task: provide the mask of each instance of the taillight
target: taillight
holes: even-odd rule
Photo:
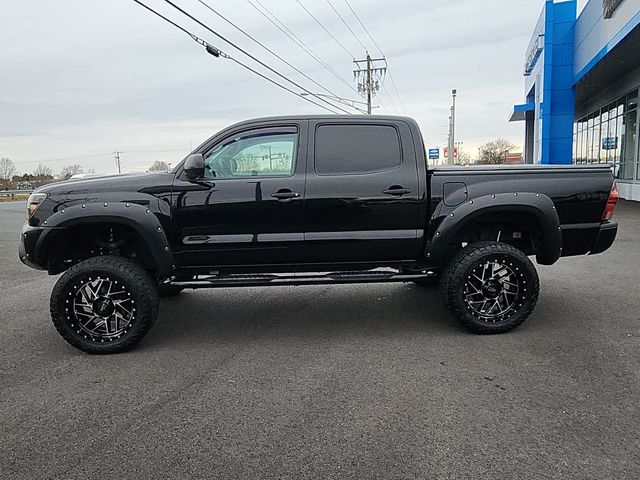
[[[605,210],[603,214],[602,220],[605,221],[611,220],[613,216],[615,208],[619,200],[619,192],[618,194],[616,183],[614,182],[608,198]]]

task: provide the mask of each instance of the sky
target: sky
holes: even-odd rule
[[[210,56],[189,37],[129,0],[22,0],[18,2],[0,0],[0,157],[11,157],[20,173],[33,171],[41,162],[57,173],[65,166],[76,163],[99,174],[116,172],[113,151],[120,150],[123,171],[145,171],[156,159],[175,164],[200,143],[229,124],[258,116],[324,113],[322,109],[271,84],[227,59]],[[421,126],[427,147],[446,146],[452,87],[458,89],[456,139],[463,142],[462,148],[476,158],[478,145],[502,136],[521,146],[523,142],[524,124],[507,122],[512,105],[523,101],[524,80],[522,74],[525,52],[544,0],[347,0],[386,57],[398,94],[387,76],[375,113],[405,114],[415,118]],[[251,4],[257,0],[205,0],[211,6],[337,96],[362,100],[353,89],[352,58],[302,9],[297,0],[259,0],[341,78],[337,78],[270,23]],[[299,0],[352,55],[362,59],[366,48],[374,57],[381,54],[348,8],[345,0]],[[314,93],[323,91],[230,26],[196,0],[172,0],[208,26]],[[163,0],[142,0],[226,53],[264,72],[260,67],[225,42],[183,16]],[[330,7],[334,5],[354,34]]]

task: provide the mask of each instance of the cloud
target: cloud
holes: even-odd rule
[[[24,0],[3,5],[0,56],[4,71],[0,79],[0,156],[10,156],[21,170],[29,170],[44,160],[55,159],[51,166],[56,170],[64,164],[64,158],[80,158],[83,165],[105,173],[114,171],[112,150],[156,152],[123,154],[125,169],[145,169],[153,160],[178,161],[184,152],[229,123],[252,117],[279,114],[321,113],[320,109],[273,86],[229,61],[206,54],[201,46],[130,1],[105,2]],[[506,123],[509,107],[523,97],[521,65],[534,23],[542,6],[542,1],[477,0],[419,1],[350,0],[354,8],[386,55],[407,113],[418,120],[429,143],[440,144],[446,132],[451,88],[459,89],[458,135],[470,147],[500,135],[522,144],[522,125]],[[340,96],[355,98],[357,93],[337,79],[243,0],[219,0],[211,5],[327,88]],[[262,1],[272,12],[351,86],[353,61],[293,0]],[[313,91],[319,90],[203,7],[195,0],[186,0],[179,3],[222,34]],[[362,47],[325,3],[301,0],[350,52],[363,57]],[[147,1],[229,54],[250,63],[247,58],[220,39],[181,16],[159,0]],[[373,55],[380,55],[343,2],[334,1],[335,6]],[[390,81],[379,97],[386,112],[403,113]]]

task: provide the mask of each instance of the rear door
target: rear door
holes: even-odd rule
[[[311,121],[309,127],[310,136],[305,197],[305,246],[308,262],[335,262],[340,263],[392,261],[418,258],[422,239],[419,215],[420,198],[416,154],[409,126],[402,121],[358,120],[345,119],[333,121]]]

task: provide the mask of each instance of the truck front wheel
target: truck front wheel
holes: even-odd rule
[[[538,299],[539,289],[539,280],[535,267],[524,253],[510,245],[496,242],[479,242],[470,245],[463,249],[453,258],[441,277],[441,292],[451,314],[468,329],[475,333],[486,334],[507,332],[519,326],[532,312]]]
[[[158,298],[157,285],[151,277],[142,267],[130,260],[115,256],[101,256],[87,259],[69,268],[58,280],[51,294],[50,310],[54,325],[62,337],[73,346],[88,353],[97,354],[107,354],[123,352],[132,348],[140,341],[152,326],[158,316]]]

